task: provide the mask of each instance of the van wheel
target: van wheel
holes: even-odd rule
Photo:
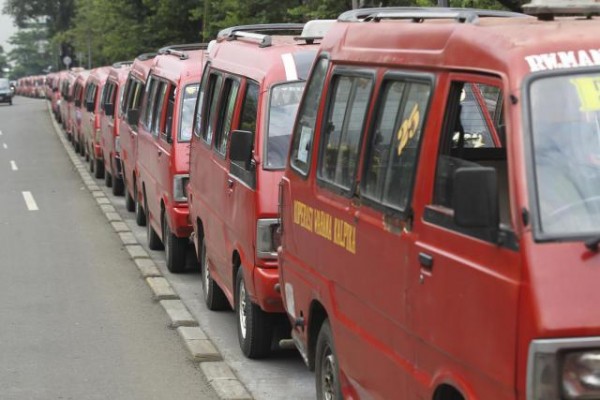
[[[110,188],[113,185],[112,180],[112,174],[105,170],[104,178],[105,186]]]
[[[95,159],[95,168],[94,166],[95,174],[95,178],[100,179],[104,178],[105,173],[104,168],[103,160]]]
[[[240,267],[237,274],[236,283],[236,316],[238,331],[238,338],[241,349],[245,356],[252,359],[264,358],[270,353],[273,331],[273,315],[264,312],[257,304],[252,303],[246,289],[243,274],[243,267]]]
[[[79,145],[80,154],[82,157],[86,157],[86,153],[84,143],[80,138]],[[86,159],[87,161],[87,158]]]
[[[125,189],[125,203],[127,211],[132,212],[136,211],[135,210],[135,202],[134,198],[130,195],[129,190]]]
[[[124,182],[122,178],[120,178],[113,176],[112,189],[112,191],[113,195],[118,196],[123,196],[124,192]]]
[[[228,308],[228,301],[222,290],[211,277],[209,268],[206,245],[203,237],[200,248],[201,275],[203,294],[206,305],[209,310],[216,311],[224,310]]]
[[[175,274],[184,272],[186,263],[186,258],[188,241],[187,238],[180,238],[171,233],[167,217],[165,211],[163,218],[163,238],[165,250],[166,262],[167,267],[170,272]]]
[[[146,210],[146,217],[147,237],[147,241],[148,247],[152,250],[163,250],[163,245],[158,235],[152,226],[151,222],[148,208],[145,202]]]
[[[135,202],[135,208],[134,206],[136,220],[136,224],[139,226],[145,226],[146,224],[146,216],[142,206],[141,205],[141,201],[142,200],[138,199]],[[134,185],[134,194],[137,198],[137,189]]]
[[[338,359],[336,354],[330,325],[327,319],[322,324],[317,340],[316,351],[315,369],[317,398],[319,400],[342,400],[341,386],[339,379]]]
[[[88,152],[86,155],[86,160],[89,161],[89,169],[90,173],[93,173],[94,171],[94,161],[92,157]]]

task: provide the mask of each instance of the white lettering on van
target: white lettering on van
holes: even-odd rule
[[[600,65],[600,49],[596,49],[582,50],[584,49],[576,51],[563,51],[526,56],[524,57],[529,67],[531,72],[546,71],[546,70],[565,69],[583,67],[596,66]]]

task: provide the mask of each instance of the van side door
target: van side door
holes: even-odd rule
[[[409,256],[408,293],[412,329],[415,336],[417,369],[426,375],[424,385],[414,385],[411,397],[431,397],[430,388],[446,381],[465,391],[466,397],[504,399],[514,398],[517,315],[520,263],[517,239],[513,229],[509,191],[510,175],[504,126],[503,104],[506,91],[501,79],[484,75],[456,74],[440,74],[436,105],[428,118],[444,118],[440,129],[428,131],[423,146],[414,198],[415,217],[413,231],[416,241]],[[459,194],[489,190],[499,205],[496,210],[497,220],[490,229],[470,225],[456,219]],[[459,187],[458,175],[483,168],[496,176],[483,184],[463,179]],[[468,382],[469,388],[460,386]]]

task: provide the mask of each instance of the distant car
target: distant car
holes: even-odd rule
[[[7,103],[12,106],[12,102],[13,92],[11,89],[9,80],[4,78],[0,78],[0,102],[3,103]]]

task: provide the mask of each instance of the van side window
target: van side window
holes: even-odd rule
[[[229,78],[225,80],[222,99],[218,116],[219,125],[215,139],[215,150],[219,153],[224,156],[226,152],[228,140],[230,133],[233,116],[238,93],[239,83],[235,80]]]
[[[207,64],[204,69],[201,82],[197,94],[197,99],[195,103],[195,107],[193,121],[193,133],[195,137],[200,138],[202,130],[202,116],[204,104],[204,99],[210,74],[208,72],[211,65]]]
[[[365,170],[362,180],[361,195],[370,200],[388,207],[401,211],[405,210],[409,200],[415,170],[419,144],[425,115],[431,91],[431,84],[427,82],[405,81],[395,81],[391,80],[383,83],[376,123],[369,139],[369,146],[367,152]]]
[[[165,117],[165,122],[164,129],[160,132],[164,132],[164,137],[167,141],[171,140],[172,136],[173,117],[174,111],[175,101],[175,97],[176,85],[170,85],[169,88],[168,99]]]
[[[321,58],[315,65],[306,88],[298,113],[297,120],[294,130],[291,146],[290,163],[293,168],[304,175],[308,173],[310,162],[310,156],[314,134],[315,126],[326,74],[329,62],[327,58]]]
[[[256,122],[258,106],[258,96],[259,88],[258,84],[252,82],[248,82],[242,108],[239,129],[255,133],[256,129]]]
[[[508,189],[507,164],[503,115],[502,92],[499,86],[466,81],[454,81],[451,86],[450,96],[446,112],[445,125],[441,140],[436,172],[433,202],[434,205],[452,209],[453,187],[453,174],[460,167],[474,167],[481,166],[492,167],[496,170],[498,181],[498,190],[500,210],[500,222],[510,226],[510,213]]]
[[[155,96],[157,83],[156,79],[151,77],[146,87],[145,96],[145,103],[144,107],[142,111],[142,115],[141,119],[146,130],[150,130],[151,123],[152,113],[153,100]]]
[[[215,115],[222,83],[222,75],[212,73],[209,78],[207,94],[204,105],[203,103],[204,121],[204,128],[202,131],[202,136],[205,142],[211,144],[216,122]]]
[[[360,148],[361,137],[365,123],[372,85],[372,79],[368,77],[336,75],[333,81],[333,88],[328,109],[328,114],[324,124],[321,139],[320,157],[318,172],[318,178],[323,181],[346,190],[350,190],[355,180],[356,170]]]
[[[167,92],[168,84],[165,82],[158,82],[152,115],[152,124],[150,132],[157,138],[161,130],[163,130],[163,114],[165,99]]]

